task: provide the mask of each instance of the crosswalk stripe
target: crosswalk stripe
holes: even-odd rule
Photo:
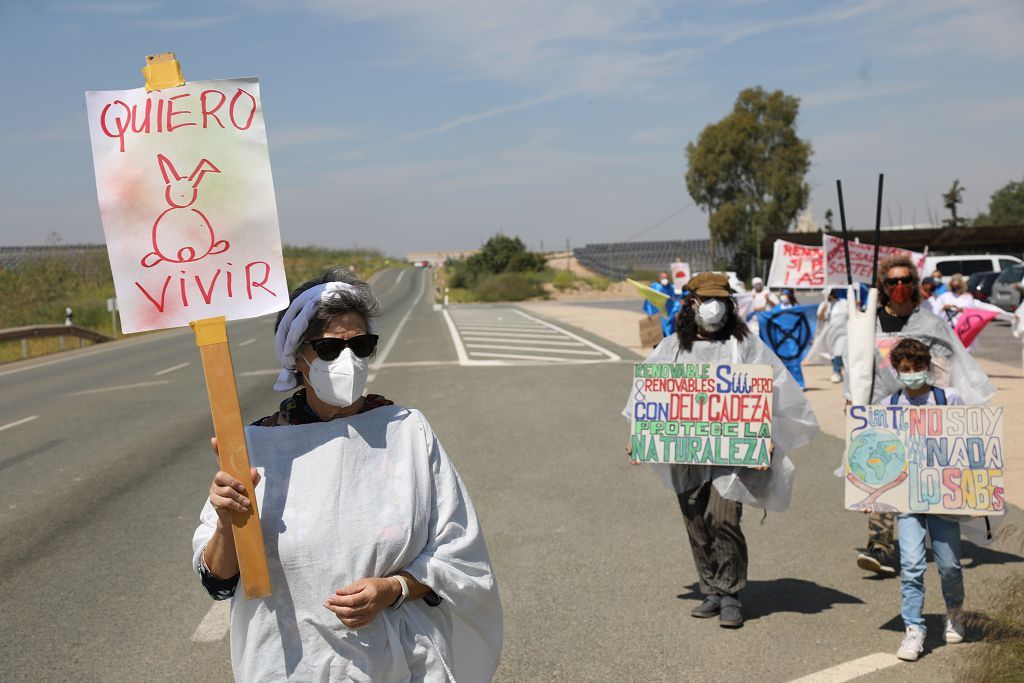
[[[472,348],[497,349],[502,350],[529,351],[566,353],[575,355],[602,356],[600,352],[589,350],[582,350],[555,348],[533,347],[509,346],[497,344],[486,344],[468,343],[466,345],[467,349]]]

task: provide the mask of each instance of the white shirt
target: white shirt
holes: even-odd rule
[[[372,682],[450,681],[449,670],[458,681],[489,681],[494,674],[502,645],[502,610],[485,542],[468,492],[421,412],[389,405],[356,415],[319,424],[246,428],[251,463],[263,474],[256,493],[273,594],[267,598],[246,600],[240,585],[231,605],[231,660],[236,681],[368,681]],[[322,603],[336,591],[360,578],[389,576],[404,570],[435,591],[444,601],[435,608],[420,600],[406,602],[400,609],[383,609],[368,626],[351,631]],[[194,566],[215,529],[217,515],[207,500],[193,539]]]

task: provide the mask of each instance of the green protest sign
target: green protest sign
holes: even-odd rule
[[[754,467],[764,467],[770,465],[773,373],[770,365],[684,363],[636,363],[632,380],[631,448],[634,460],[649,463]]]

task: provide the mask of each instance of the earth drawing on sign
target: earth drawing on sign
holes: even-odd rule
[[[857,509],[869,509],[880,512],[894,511],[891,505],[877,502],[877,498],[906,479],[906,462],[904,445],[893,435],[884,431],[868,430],[851,440],[848,456],[848,479],[859,488],[869,494],[865,500],[853,507]]]

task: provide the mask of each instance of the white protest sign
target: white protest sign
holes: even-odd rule
[[[681,292],[691,276],[690,268],[688,262],[671,262],[671,273],[674,287],[677,292]]]
[[[845,503],[848,510],[965,515],[1003,515],[1005,510],[1003,408],[994,406],[868,405],[849,405],[846,423]]]
[[[823,249],[819,246],[809,246],[776,239],[773,248],[773,257],[769,275],[768,288],[822,288],[825,283]]]
[[[86,92],[86,99],[99,205],[124,333],[183,326],[194,320],[222,316],[230,320],[252,317],[280,310],[289,303],[282,257],[277,212],[258,83],[255,78],[195,82],[168,90],[148,92],[144,89]]]
[[[825,256],[825,285],[844,285],[848,283],[846,272],[846,264],[842,238],[823,233],[823,245]],[[853,281],[873,285],[874,245],[860,242],[848,242]],[[894,247],[880,246],[878,252],[879,261],[891,256],[905,256],[911,259],[920,274],[924,270],[925,254]]]

